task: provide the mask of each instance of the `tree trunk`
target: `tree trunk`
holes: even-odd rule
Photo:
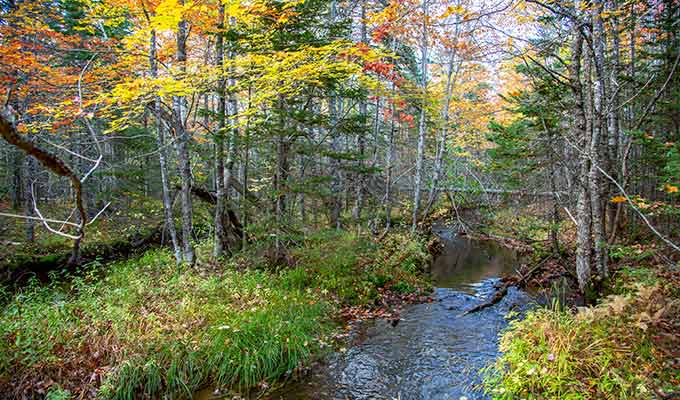
[[[422,6],[423,10],[421,46],[421,71],[422,75],[421,80],[421,84],[422,100],[420,106],[417,153],[414,189],[414,198],[412,222],[411,232],[416,230],[420,210],[421,192],[422,183],[425,146],[426,124],[427,83],[428,69],[428,31],[427,27],[429,15],[428,14],[428,0],[423,0]]]
[[[337,229],[341,228],[340,216],[342,211],[341,190],[341,164],[338,158],[338,154],[340,151],[340,139],[337,130],[338,126],[338,103],[337,95],[334,90],[330,92],[329,101],[329,108],[331,143],[331,150],[332,156],[330,157],[331,179],[331,197],[330,208],[331,206],[330,223],[331,227]],[[336,14],[336,1],[332,0],[330,7],[330,25],[335,24]]]
[[[614,17],[612,22],[614,31],[612,38],[612,55],[613,69],[610,73],[610,89],[612,94],[610,98],[608,117],[609,131],[608,156],[609,161],[608,166],[608,170],[613,178],[620,181],[620,170],[617,163],[621,141],[621,127],[619,106],[620,92],[619,76],[621,67],[620,62],[620,48],[619,27],[618,18]],[[619,204],[613,204],[607,201],[607,226],[608,244],[612,243],[616,236],[616,227]],[[616,193],[616,190],[611,182],[609,182],[610,194]]]
[[[173,100],[174,104],[174,125],[177,144],[176,148],[178,155],[181,184],[182,231],[183,261],[192,266],[195,261],[194,251],[192,241],[192,226],[193,214],[191,190],[192,181],[190,156],[189,151],[189,136],[185,126],[186,100],[184,96],[175,96]],[[180,79],[186,79],[186,63],[187,57],[186,52],[187,28],[187,22],[183,18],[178,24],[178,29],[176,37],[177,45],[176,54],[175,58],[179,68]],[[180,0],[180,4],[184,4],[184,0]]]
[[[170,198],[170,193],[169,178],[167,166],[167,151],[165,147],[165,136],[163,122],[161,118],[161,100],[159,96],[154,96],[154,114],[156,129],[156,140],[159,151],[159,158],[162,192],[162,197],[164,212],[165,228],[170,235],[174,253],[177,264],[180,264],[182,260],[181,248],[179,244],[175,227],[172,208],[172,204]],[[158,75],[156,33],[153,29],[151,33],[149,59],[151,76],[155,79]]]
[[[357,147],[359,155],[359,160],[357,164],[356,202],[354,208],[353,217],[356,223],[360,225],[362,210],[363,208],[366,176],[363,170],[365,151],[365,135],[368,130],[367,127],[367,103],[365,98],[362,98],[359,105],[359,111],[362,129],[357,136]],[[367,29],[366,22],[366,0],[362,0],[361,5],[361,42],[368,45]]]
[[[602,145],[607,139],[606,115],[604,111],[604,103],[606,98],[604,52],[605,43],[604,30],[601,14],[604,4],[600,1],[596,1],[593,11],[593,33],[593,58],[595,69],[595,78],[593,88],[593,132],[590,144],[590,156],[591,162],[589,174],[590,195],[594,249],[594,261],[596,269],[601,279],[607,278],[608,273],[606,263],[607,253],[604,229],[604,219],[602,195],[603,189],[600,172],[598,168],[603,166],[602,159]]]
[[[577,223],[576,273],[580,289],[584,292],[590,285],[590,256],[591,250],[590,215],[590,208],[588,188],[588,156],[580,155],[579,193],[577,203]],[[571,63],[569,67],[571,92],[574,98],[574,118],[572,124],[572,136],[580,141],[583,147],[589,138],[586,128],[583,87],[581,83],[581,60],[583,44],[583,37],[579,28],[579,20],[575,18],[571,48]]]
[[[12,179],[11,202],[13,210],[18,210],[24,202],[23,194],[24,182],[22,171],[24,163],[24,155],[20,150],[16,149],[16,150],[11,151],[12,167]]]
[[[216,40],[216,58],[215,63],[220,76],[217,82],[218,108],[217,113],[218,127],[218,131],[215,138],[215,166],[216,170],[215,175],[216,201],[214,222],[215,228],[215,240],[213,256],[216,258],[223,256],[227,242],[226,227],[223,226],[225,207],[225,187],[228,191],[228,181],[225,177],[224,152],[224,135],[226,127],[226,122],[225,118],[226,110],[226,83],[224,73],[224,28],[225,6],[220,3],[218,14],[218,32]]]
[[[32,183],[27,179],[22,179],[21,181],[23,194],[22,198],[24,205],[25,214],[30,217],[34,217],[34,213],[32,205],[32,195],[31,187]],[[37,172],[34,159],[31,157],[25,157],[24,160],[26,176],[29,177],[35,177]],[[25,226],[27,242],[32,243],[35,239],[35,221],[31,219],[28,219]],[[37,204],[37,199],[35,199],[35,200]]]
[[[394,101],[396,90],[396,83],[392,80],[391,87],[391,96],[392,100],[390,106],[390,127],[387,136],[386,166],[385,193],[385,215],[386,230],[388,231],[391,227],[392,199],[392,182],[394,158],[394,148],[396,124],[396,106]],[[394,37],[391,44],[393,54],[396,50],[396,39]],[[376,124],[379,124],[379,112],[376,115]]]
[[[437,151],[435,158],[435,166],[430,190],[426,207],[423,213],[424,218],[428,215],[436,199],[438,192],[437,186],[441,177],[443,161],[446,152],[448,127],[450,118],[449,108],[452,95],[453,83],[453,77],[454,63],[456,56],[455,46],[451,52],[448,64],[444,106],[442,112],[443,125],[440,132]]]

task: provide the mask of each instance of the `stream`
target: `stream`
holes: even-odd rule
[[[513,272],[519,262],[515,253],[492,242],[480,242],[462,238],[445,229],[433,229],[445,243],[442,253],[433,260],[431,271],[434,287],[434,302],[407,306],[402,312],[400,322],[395,326],[384,320],[369,321],[361,324],[351,346],[346,351],[335,353],[303,379],[289,383],[266,398],[272,400],[295,399],[414,399],[448,399],[467,400],[488,398],[479,390],[480,369],[492,363],[498,354],[498,335],[508,323],[505,316],[511,310],[521,311],[527,308],[531,300],[527,294],[512,287],[501,303],[461,318],[461,313],[482,302],[495,292],[494,286],[502,275]]]

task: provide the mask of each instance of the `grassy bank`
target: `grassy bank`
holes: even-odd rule
[[[680,394],[680,369],[677,361],[680,329],[680,293],[678,289],[679,275],[660,267],[622,266],[615,272],[609,288],[611,294],[594,307],[582,308],[575,313],[557,307],[537,309],[528,313],[525,319],[513,322],[501,339],[502,355],[488,372],[485,384],[488,391],[497,399],[641,399],[674,398]]]
[[[333,318],[343,305],[372,305],[384,290],[411,292],[426,287],[420,272],[428,256],[423,243],[406,235],[392,235],[379,244],[349,233],[321,232],[291,251],[292,267],[272,268],[254,252],[240,254],[224,265],[205,264],[193,269],[178,269],[174,264],[172,255],[163,250],[147,252],[140,258],[106,266],[104,276],[94,267],[91,273],[54,281],[48,286],[33,285],[14,295],[5,295],[4,308],[0,317],[0,391],[16,396],[49,394],[52,398],[75,396],[127,399],[139,398],[141,393],[149,397],[190,397],[195,390],[207,384],[240,389],[272,381],[293,370],[327,347],[336,325]]]

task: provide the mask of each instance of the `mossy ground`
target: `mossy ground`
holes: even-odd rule
[[[194,391],[208,384],[244,390],[256,385],[273,381],[294,370],[331,345],[331,335],[337,327],[335,317],[343,305],[373,305],[384,291],[415,292],[428,286],[420,271],[428,257],[424,242],[405,234],[392,234],[380,243],[346,232],[324,231],[310,236],[298,246],[290,249],[294,266],[272,268],[252,250],[238,254],[225,263],[206,263],[193,268],[175,266],[172,255],[166,250],[150,251],[138,258],[103,266],[95,266],[74,276],[54,280],[47,286],[35,283],[14,294],[5,293],[3,310],[0,315],[0,388],[3,393],[46,395],[55,398],[75,396],[127,399],[168,395],[175,398],[189,398]]]

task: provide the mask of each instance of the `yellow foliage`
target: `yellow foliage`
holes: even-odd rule
[[[466,9],[460,5],[454,6],[453,5],[448,7],[445,11],[439,18],[443,19],[453,14],[464,14],[466,11]]]

